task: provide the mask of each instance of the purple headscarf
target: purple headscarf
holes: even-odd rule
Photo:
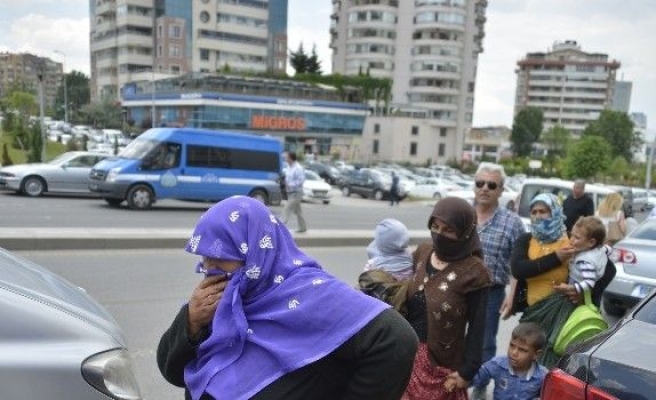
[[[250,398],[281,376],[311,363],[331,353],[389,306],[356,290],[322,270],[321,265],[298,249],[286,227],[259,201],[243,196],[237,196],[221,201],[209,209],[200,219],[185,250],[197,255],[226,260],[240,260],[245,264],[234,273],[224,292],[212,321],[210,337],[199,345],[196,358],[185,367],[184,379],[193,399],[198,400],[205,391],[215,398],[236,400]]]

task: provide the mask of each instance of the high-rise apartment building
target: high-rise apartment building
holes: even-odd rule
[[[330,28],[333,72],[349,75],[366,74],[376,77],[393,79],[389,111],[404,112],[408,115],[423,117],[424,134],[413,137],[411,143],[395,144],[393,153],[373,151],[374,159],[378,153],[380,158],[420,162],[430,158],[434,162],[443,162],[452,158],[461,159],[465,132],[471,127],[478,56],[482,51],[487,0],[333,0],[332,24]],[[386,132],[384,119],[376,122],[382,133]],[[397,153],[403,148],[408,149],[407,154]]]
[[[283,72],[286,67],[287,41],[287,0],[90,0],[91,33],[90,38],[91,60],[91,96],[93,101],[102,98],[118,99],[122,87],[127,82],[181,74],[189,72],[215,72],[219,70],[242,71],[264,71]]]
[[[41,74],[43,78],[44,98],[44,107],[54,107],[58,88],[63,84],[63,64],[51,60],[47,58],[25,53],[18,54],[10,53],[0,53],[0,97],[2,97],[10,90],[17,88],[38,93],[39,75]]]
[[[602,110],[611,108],[616,88],[616,73],[620,66],[619,62],[608,58],[607,54],[583,52],[576,41],[556,42],[550,52],[542,53],[528,53],[526,57],[518,62],[515,107],[515,115],[523,108],[531,106],[542,109],[544,114],[544,130],[560,124],[574,135],[580,135],[587,125],[598,118]]]

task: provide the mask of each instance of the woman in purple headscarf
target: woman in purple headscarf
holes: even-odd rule
[[[247,197],[238,196],[223,200],[208,210],[200,219],[185,250],[203,258],[196,269],[206,275],[160,341],[157,357],[161,373],[172,384],[186,388],[186,399],[237,399],[399,399],[407,385],[417,346],[417,338],[409,324],[386,304],[363,294],[325,272],[317,262],[298,249],[286,227],[262,203]]]

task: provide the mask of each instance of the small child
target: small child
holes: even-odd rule
[[[395,219],[387,218],[378,223],[375,229],[374,240],[367,248],[369,259],[358,279],[358,289],[370,296],[377,298],[391,305],[402,314],[406,313],[405,302],[407,291],[407,284],[414,273],[412,257],[408,250],[409,236],[407,228],[403,223]]]
[[[374,236],[374,241],[371,242],[367,249],[369,259],[364,268],[364,272],[372,270],[381,269],[389,273],[399,280],[403,280],[411,278],[414,272],[413,269],[412,257],[408,250],[409,238],[408,228],[400,221],[390,218],[386,218],[378,223],[375,229]]]
[[[576,251],[576,255],[569,260],[569,275],[568,284],[559,284],[554,288],[561,292],[567,292],[573,289],[577,293],[581,293],[586,290],[592,290],[595,284],[604,274],[608,259],[609,247],[604,245],[606,232],[603,222],[598,217],[589,216],[579,218],[572,228],[570,239],[570,246]]]
[[[508,349],[507,356],[499,356],[492,359],[483,364],[469,386],[481,387],[485,386],[493,379],[495,383],[493,398],[497,400],[524,399],[539,399],[542,383],[548,370],[537,362],[537,358],[543,350],[546,342],[546,336],[544,330],[537,324],[528,322],[519,324],[513,329]],[[456,387],[456,378],[449,378],[445,384],[445,389],[450,392]]]

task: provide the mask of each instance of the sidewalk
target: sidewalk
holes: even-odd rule
[[[184,247],[192,232],[186,229],[150,229],[128,228],[0,228],[0,247],[13,251],[38,250],[63,250],[90,249],[94,250],[171,248],[176,249]],[[310,230],[307,232],[293,235],[299,247],[338,247],[367,246],[373,238],[373,230]],[[411,246],[430,239],[429,231],[424,230],[409,231]]]

